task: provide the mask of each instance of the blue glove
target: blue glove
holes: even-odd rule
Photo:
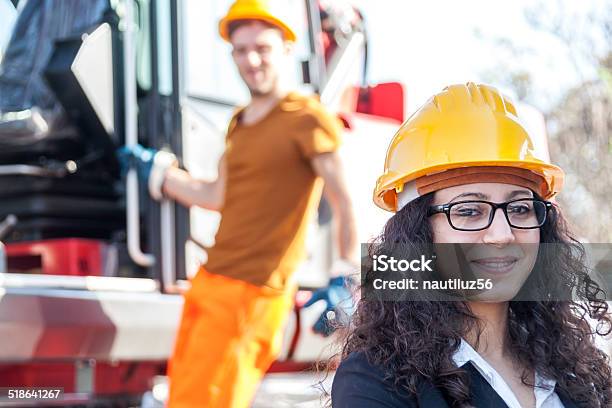
[[[139,144],[124,147],[117,149],[117,157],[121,167],[122,176],[125,176],[131,167],[135,167],[141,182],[148,186],[149,193],[153,199],[160,200],[163,198],[162,191],[162,187],[166,172],[169,167],[177,165],[177,160],[175,155],[169,152],[156,150],[151,148],[146,148]]]
[[[350,279],[343,276],[333,278],[329,280],[329,286],[315,291],[310,299],[304,306],[306,308],[321,300],[326,301],[326,308],[313,326],[313,330],[317,333],[321,334],[326,337],[333,333],[337,327],[337,321],[342,320],[337,318],[347,317],[352,315],[355,307],[352,296],[351,290],[352,284]],[[330,321],[328,315],[332,315],[336,317]]]
[[[153,159],[158,150],[150,148],[146,148],[139,144],[129,146],[123,146],[117,150],[117,157],[121,167],[121,172],[122,176],[125,176],[131,167],[136,167],[140,181],[148,185],[149,176],[153,165]]]

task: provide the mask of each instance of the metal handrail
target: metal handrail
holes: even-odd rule
[[[17,273],[0,273],[0,287],[4,288],[21,289],[54,289],[75,290],[115,292],[146,293],[156,293],[158,289],[158,284],[154,279],[144,278],[110,277],[94,276],[73,276]]]
[[[6,250],[4,245],[0,240],[0,273],[6,273],[7,269],[7,265]]]
[[[0,176],[18,175],[35,176],[48,177],[52,177],[61,178],[67,175],[69,172],[68,167],[53,169],[46,167],[30,165],[20,164],[15,164],[13,165],[0,165]]]
[[[136,51],[135,45],[134,3],[129,0],[124,3],[125,7],[124,46],[123,50],[124,54],[125,123],[125,138],[126,146],[132,146],[138,144],[137,117]],[[154,265],[156,261],[154,255],[145,253],[141,250],[140,235],[140,222],[138,177],[135,168],[128,171],[126,178],[126,208],[127,230],[127,241],[128,253],[133,261],[140,266],[147,267]]]
[[[0,223],[0,240],[4,238],[5,234],[6,236],[10,230],[16,225],[18,220],[16,216],[12,214],[9,214],[5,219],[5,220]]]
[[[29,165],[19,164],[14,165],[4,165],[0,166],[0,176],[15,175],[41,176],[44,177],[63,177],[66,173],[66,169],[49,169],[45,167]]]
[[[161,274],[163,286],[164,289],[172,291],[176,285],[175,264],[175,240],[174,203],[168,200],[164,200],[160,206],[160,210],[161,254]]]
[[[308,36],[310,49],[309,64],[309,70],[310,82],[314,87],[316,92],[321,92],[327,82],[325,63],[322,58],[323,52],[322,45],[317,36],[321,31],[321,18],[317,2],[314,0],[306,0],[306,8],[308,23],[310,30],[310,35]]]
[[[359,55],[366,38],[363,33],[359,32],[353,33],[341,52],[335,55],[330,65],[332,66],[331,72],[321,92],[321,101],[324,105],[328,106],[334,102],[342,93],[346,84],[347,72],[354,68],[355,60]]]
[[[17,217],[12,214],[8,215],[4,221],[0,223],[0,273],[5,273],[7,270],[7,264],[6,249],[2,241],[1,241],[8,233],[17,223]]]

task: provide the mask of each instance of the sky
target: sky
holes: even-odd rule
[[[391,0],[353,0],[365,16],[371,48],[370,77],[371,82],[399,80],[406,85],[408,110],[413,110],[430,96],[449,84],[470,81],[490,81],[501,75],[500,68],[528,68],[533,74],[537,95],[532,95],[532,99],[543,108],[553,102],[563,90],[577,82],[579,78],[570,61],[566,48],[550,35],[531,29],[523,13],[535,2],[524,0],[502,1],[473,0],[467,1],[439,0],[435,1]],[[517,59],[496,43],[497,38],[511,39],[516,46],[530,50],[524,58]],[[611,1],[587,0],[579,3],[596,7],[612,6]],[[569,13],[581,13],[583,9],[572,9],[563,11]],[[508,92],[513,93],[498,83],[492,83]],[[551,1],[548,5],[554,8],[555,2]]]
[[[549,34],[536,31],[527,24],[524,13],[528,7],[533,7],[534,1],[524,0],[503,1],[479,0],[462,1],[448,0],[427,1],[405,0],[351,0],[365,16],[371,54],[369,76],[370,82],[401,81],[406,87],[408,113],[412,112],[430,96],[449,84],[470,81],[488,82],[512,95],[512,90],[503,86],[503,70],[527,69],[533,74],[535,87],[530,99],[538,108],[548,108],[566,89],[581,80],[565,48]],[[549,11],[560,12],[555,7],[565,7],[562,12],[574,16],[589,10],[612,6],[612,0],[586,0],[578,2],[560,0],[546,2]],[[0,49],[7,38],[7,30],[15,14],[9,10],[8,0],[0,0]],[[206,7],[198,14],[214,12],[214,21],[210,20],[211,32],[216,30],[216,18],[223,13],[230,0],[215,0],[213,9]],[[528,51],[519,59],[495,41],[501,38],[510,39],[514,45]],[[208,59],[200,63],[194,60],[192,66],[196,67],[199,74],[213,66]],[[196,12],[202,6],[199,1],[188,2]],[[200,18],[201,24],[207,25],[206,18]],[[208,75],[197,75],[202,80]]]

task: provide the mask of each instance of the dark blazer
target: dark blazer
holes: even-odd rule
[[[334,377],[331,394],[333,408],[450,408],[449,404],[443,397],[441,392],[430,384],[424,382],[416,396],[395,392],[391,383],[383,381],[383,372],[379,367],[369,364],[364,353],[357,352],[352,354],[340,364]],[[471,378],[472,404],[478,408],[508,408],[507,405],[470,362],[463,366]],[[566,408],[578,408],[558,387],[555,391]]]

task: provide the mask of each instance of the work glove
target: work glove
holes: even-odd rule
[[[309,301],[304,304],[305,309],[306,308],[320,301],[325,301],[326,305],[325,309],[316,322],[313,327],[314,332],[322,335],[326,337],[332,334],[338,326],[345,324],[353,313],[355,309],[355,303],[353,297],[353,290],[355,285],[350,277],[346,276],[339,276],[330,279],[328,286],[315,291]]]
[[[150,148],[146,148],[139,144],[124,146],[118,149],[117,153],[117,157],[121,167],[122,176],[125,176],[130,168],[135,167],[140,181],[148,186],[149,193],[152,198],[159,201],[163,198],[162,188],[166,172],[170,167],[177,166],[178,161],[175,155],[166,151],[162,151]]]

